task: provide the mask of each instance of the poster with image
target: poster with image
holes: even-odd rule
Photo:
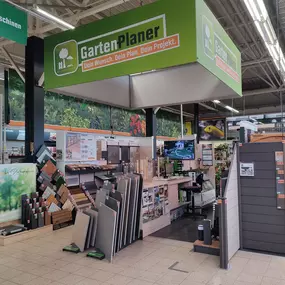
[[[31,193],[36,191],[36,164],[18,164],[4,165],[0,165],[0,223],[5,222],[21,219],[21,195],[25,194],[29,195]]]
[[[202,147],[202,160],[203,166],[212,166],[213,164],[213,145],[211,144],[203,144]]]
[[[200,140],[206,140],[211,141],[222,140],[226,139],[225,130],[225,121],[224,119],[221,119],[217,120],[205,120],[199,121],[200,136]]]
[[[66,136],[66,159],[69,160],[81,160],[81,134],[79,133],[67,133]]]
[[[253,177],[254,175],[254,163],[240,163],[240,176],[247,177]]]

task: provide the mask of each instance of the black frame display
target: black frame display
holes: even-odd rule
[[[212,120],[203,120],[199,121],[199,131],[200,137],[198,138],[202,141],[210,141],[225,140],[226,138],[226,119],[214,119]]]

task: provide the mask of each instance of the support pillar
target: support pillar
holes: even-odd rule
[[[153,137],[153,159],[156,159],[156,143],[157,129],[156,114],[154,109],[152,108],[147,108],[149,109],[145,109],[146,115],[146,137]]]
[[[199,121],[199,104],[195,103],[194,106],[194,121],[193,130],[193,134],[196,134],[197,136],[197,140],[196,138],[198,145],[199,143],[200,136]]]
[[[25,53],[25,153],[27,162],[36,162],[35,154],[38,150],[44,143],[44,89],[38,86],[38,82],[42,75],[44,71],[44,40],[35,36],[28,38]]]

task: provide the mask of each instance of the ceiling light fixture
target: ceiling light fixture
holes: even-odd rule
[[[249,12],[253,20],[255,25],[263,40],[267,49],[268,49],[269,53],[273,59],[273,61],[276,67],[281,73],[284,78],[285,74],[285,58],[281,48],[271,21],[267,10],[263,0],[243,0],[243,1]]]
[[[4,80],[4,78],[0,77],[0,80]]]
[[[75,26],[72,25],[66,22],[44,10],[40,8],[36,5],[35,4],[34,8],[37,12],[50,20],[52,20],[56,22],[64,27],[68,29],[75,29]]]
[[[220,104],[221,102],[218,100],[213,100],[212,102],[216,104]]]
[[[239,111],[238,110],[231,107],[227,105],[223,106],[230,111],[235,113],[239,113]]]

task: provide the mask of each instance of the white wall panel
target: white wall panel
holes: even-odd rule
[[[237,149],[235,148],[232,161],[228,178],[226,188],[225,195],[227,199],[227,221],[228,237],[227,235],[228,241],[228,255],[229,261],[233,257],[235,253],[239,250],[240,246],[240,239],[239,216],[239,206],[238,183],[238,177],[239,173],[237,167]]]

